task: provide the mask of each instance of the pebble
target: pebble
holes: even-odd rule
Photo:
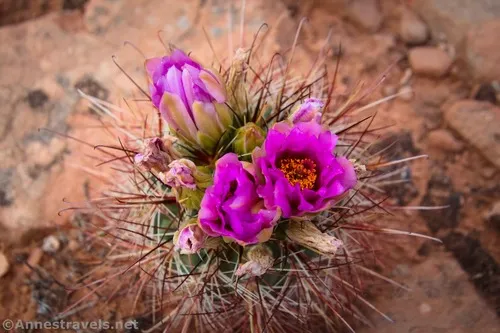
[[[415,73],[433,77],[441,77],[447,74],[449,71],[453,62],[451,57],[444,51],[439,48],[433,47],[414,47],[409,52],[409,60],[411,68]]]
[[[439,129],[429,133],[427,139],[430,146],[439,149],[450,152],[459,152],[463,150],[464,144],[456,138],[448,131],[444,129]]]
[[[9,270],[9,268],[10,266],[6,256],[1,252],[0,253],[0,278],[4,276]]]
[[[347,11],[348,18],[354,23],[361,28],[367,31],[372,33],[377,32],[380,28],[382,24],[382,14],[379,8],[376,0],[352,0],[348,6]]]
[[[427,40],[429,36],[429,31],[427,26],[415,13],[408,9],[404,9],[402,13],[399,30],[399,33],[402,40],[408,44],[413,45],[424,44]]]
[[[59,240],[56,236],[52,235],[48,236],[43,240],[42,250],[47,253],[54,253],[58,251],[60,249],[61,245],[60,241]]]

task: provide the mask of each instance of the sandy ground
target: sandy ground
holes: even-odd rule
[[[79,202],[99,186],[81,167],[89,163],[79,143],[66,139],[59,134],[76,136],[94,144],[99,143],[99,133],[91,127],[100,121],[79,98],[76,89],[112,101],[118,101],[124,96],[139,96],[138,92],[113,63],[110,55],[115,55],[120,65],[144,87],[143,53],[149,56],[162,54],[163,47],[158,37],[202,57],[211,53],[202,28],[210,35],[217,55],[224,59],[240,38],[238,4],[232,9],[223,1],[199,1],[174,2],[155,0],[122,1],[96,0],[85,4],[85,10],[60,11],[56,4],[53,12],[25,22],[0,27],[0,102],[0,248],[10,265],[7,275],[0,277],[0,318],[32,320],[63,310],[68,302],[64,289],[52,278],[69,284],[89,267],[81,264],[84,248],[78,241],[78,232],[68,227],[72,213],[56,214],[61,210]],[[430,140],[429,131],[448,128],[442,112],[455,101],[470,97],[477,86],[462,75],[458,60],[449,74],[437,79],[413,74],[409,84],[415,94],[388,102],[378,108],[378,123],[395,125],[386,131],[393,138],[399,138],[395,153],[403,157],[426,152],[431,159],[413,162],[408,170],[411,182],[403,187],[389,189],[400,204],[419,205],[450,205],[449,210],[407,213],[397,228],[434,235],[444,240],[444,245],[396,236],[391,240],[384,274],[409,287],[408,292],[379,281],[369,292],[373,304],[395,320],[393,324],[373,316],[374,327],[359,327],[358,332],[409,332],[413,333],[478,332],[500,332],[498,314],[500,310],[499,227],[485,221],[485,215],[493,203],[499,200],[500,175],[497,168],[472,146],[453,133],[457,149],[444,149]],[[295,58],[297,68],[307,68],[319,50],[331,26],[334,41],[343,43],[338,92],[349,91],[358,80],[369,82],[402,57],[390,71],[385,84],[374,92],[372,100],[383,97],[389,89],[396,87],[410,67],[406,56],[409,48],[396,37],[402,5],[399,1],[383,1],[383,25],[377,32],[367,32],[345,18],[340,5],[335,0],[325,5],[318,1],[298,5],[293,1],[275,2],[255,0],[247,2],[244,38],[248,44],[264,21],[270,24],[271,32],[262,48],[269,53],[290,49],[300,18],[308,17]],[[47,235],[55,235],[62,246],[55,254],[42,253],[41,244]],[[121,304],[109,302],[103,317],[120,316]],[[234,11],[235,21],[232,35],[226,20],[230,10]],[[81,310],[80,318],[92,318],[95,310]]]

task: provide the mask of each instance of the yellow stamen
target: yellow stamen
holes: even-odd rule
[[[317,177],[316,163],[310,159],[306,158],[285,158],[280,161],[279,165],[279,169],[283,172],[285,176],[288,180],[293,186],[298,183],[301,189],[312,189],[315,185]]]

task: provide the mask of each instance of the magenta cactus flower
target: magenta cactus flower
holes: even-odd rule
[[[251,164],[239,161],[237,155],[233,153],[229,153],[217,160],[213,186],[208,187],[202,200],[198,216],[201,228],[210,236],[221,236],[229,238],[243,245],[259,243],[268,240],[274,226],[280,215],[277,208],[267,209],[256,191],[257,187]]]
[[[320,124],[322,115],[322,110],[325,104],[320,100],[316,98],[307,98],[298,108],[291,116],[291,121],[295,124],[299,122],[305,122],[314,121]]]
[[[313,213],[326,209],[338,200],[342,195],[355,186],[357,179],[353,164],[344,157],[337,157],[334,152],[338,137],[315,122],[300,122],[294,125],[287,122],[276,123],[270,130],[262,148],[256,148],[253,158],[260,179],[260,183],[257,189],[258,194],[264,199],[265,205],[268,209],[280,207],[283,217],[301,216],[307,213]]]
[[[224,83],[217,75],[203,67],[180,50],[176,49],[171,55],[159,58],[148,59],[145,66],[151,81],[150,90],[153,105],[159,109],[163,118],[167,121],[171,130],[183,139],[209,149],[213,148],[226,128],[232,123],[232,115],[225,104],[226,96]]]

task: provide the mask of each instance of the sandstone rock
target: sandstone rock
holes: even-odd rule
[[[434,37],[444,34],[449,41],[456,45],[462,41],[470,27],[478,23],[484,22],[494,18],[500,16],[500,2],[496,0],[421,0],[412,2],[413,7],[428,24]]]
[[[369,32],[375,32],[379,30],[382,24],[382,15],[377,3],[375,0],[352,0],[348,6],[347,11],[348,18],[354,23],[358,26]]]
[[[465,50],[465,57],[471,76],[475,79],[482,82],[488,82],[500,79],[500,40],[499,36],[500,32],[500,19],[496,19],[477,26],[471,29],[467,35]]]
[[[426,43],[425,42],[428,38],[429,32],[426,24],[413,12],[405,8],[402,13],[399,30],[399,34],[402,40],[407,43],[413,45]]]
[[[457,152],[461,151],[464,147],[463,143],[457,139],[448,131],[443,129],[439,129],[429,133],[427,139],[430,146],[444,151],[453,152]]]
[[[6,274],[8,272],[9,268],[9,263],[6,257],[3,253],[0,252],[0,278]]]
[[[494,106],[488,103],[471,100],[462,100],[455,103],[445,111],[445,119],[449,126],[456,131],[471,145],[477,148],[481,154],[498,168],[500,168],[500,108]]]
[[[453,62],[449,55],[444,51],[438,48],[432,47],[418,47],[410,50],[409,53],[409,59],[410,65],[412,69],[415,73],[435,77],[439,77],[443,76],[448,73]]]

